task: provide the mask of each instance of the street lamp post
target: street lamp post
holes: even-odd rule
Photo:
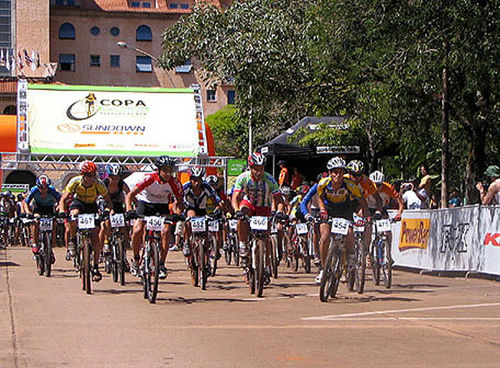
[[[143,50],[127,44],[127,43],[122,41],[118,41],[117,44],[118,47],[135,51],[136,53],[144,55],[149,57],[156,62],[158,62],[158,58]],[[168,71],[165,71],[166,74],[173,88],[174,87],[175,89],[175,85]]]

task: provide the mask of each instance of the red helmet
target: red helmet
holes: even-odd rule
[[[94,162],[90,161],[85,161],[81,163],[79,167],[81,175],[82,174],[91,173],[96,173],[97,171],[97,167]]]
[[[266,159],[264,155],[260,153],[256,152],[253,153],[248,156],[248,164],[250,167],[255,166],[261,166],[265,165],[266,161]]]
[[[299,190],[300,194],[305,195],[306,195],[310,188],[309,186],[304,184],[299,187]]]

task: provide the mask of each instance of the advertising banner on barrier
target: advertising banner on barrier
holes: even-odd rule
[[[428,269],[431,265],[431,261],[429,257],[429,251],[428,246],[431,227],[430,215],[429,211],[417,211],[409,210],[403,212],[403,217],[401,221],[392,225],[393,240],[392,245],[392,256],[396,265]]]
[[[48,85],[29,84],[28,92],[29,145],[32,153],[56,154],[85,154],[151,156],[155,155],[196,156],[200,148],[198,140],[197,114],[193,89],[138,88],[94,86]]]
[[[489,206],[481,206],[480,209],[479,236],[479,242],[478,246],[484,252],[481,261],[480,271],[486,273],[500,275],[500,207],[496,206],[495,207]]]
[[[431,211],[432,232],[430,238],[429,254],[431,258],[431,269],[436,270],[465,271],[478,270],[480,264],[481,254],[481,249],[477,246],[478,232],[479,206],[468,206],[466,207],[456,208]]]

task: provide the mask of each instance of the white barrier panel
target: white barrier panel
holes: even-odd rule
[[[403,212],[402,221],[392,224],[393,237],[392,244],[392,256],[396,265],[432,270],[453,271],[474,271],[492,274],[500,275],[500,206],[481,206],[477,205],[451,209],[431,210],[409,210]]]
[[[482,249],[483,253],[480,270],[479,271],[484,273],[500,275],[500,207],[496,206],[497,207],[482,206],[481,208],[479,222],[479,234],[480,234],[478,246]]]

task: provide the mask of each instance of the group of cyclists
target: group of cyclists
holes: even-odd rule
[[[219,259],[222,253],[229,251],[229,218],[237,225],[233,231],[237,236],[237,249],[246,282],[251,282],[252,267],[256,267],[251,241],[254,227],[250,218],[269,218],[268,226],[260,229],[269,234],[275,234],[277,249],[277,262],[290,258],[293,251],[294,225],[305,222],[311,229],[309,239],[311,249],[308,254],[319,269],[316,281],[320,285],[332,235],[332,219],[344,219],[357,226],[363,226],[363,245],[368,250],[372,241],[372,219],[388,218],[387,208],[398,209],[394,220],[400,220],[404,205],[399,195],[390,184],[384,181],[384,174],[378,170],[366,176],[362,161],[353,160],[348,163],[341,157],[331,157],[326,166],[327,172],[318,176],[318,181],[311,186],[303,184],[295,188],[280,187],[272,175],[265,171],[266,159],[261,153],[255,152],[248,156],[248,170],[237,177],[233,185],[226,192],[223,178],[216,175],[207,175],[203,166],[190,166],[188,181],[182,185],[177,176],[178,161],[173,157],[161,156],[154,160],[154,172],[144,173],[142,178],[130,189],[123,179],[124,173],[120,164],[114,163],[105,165],[105,179],[98,178],[98,166],[90,160],[79,165],[80,174],[70,180],[61,194],[52,185],[49,177],[43,173],[36,180],[36,184],[17,206],[11,196],[3,195],[0,199],[0,216],[10,216],[19,208],[17,217],[35,218],[40,216],[65,219],[65,243],[67,248],[66,261],[77,256],[77,231],[79,224],[75,219],[82,214],[100,214],[101,224],[91,230],[93,261],[91,272],[93,281],[98,282],[103,278],[98,266],[105,254],[110,252],[109,239],[111,231],[109,215],[122,214],[129,224],[122,229],[126,243],[132,247],[132,258],[125,266],[133,276],[141,277],[141,249],[145,240],[145,220],[151,216],[179,215],[180,222],[165,222],[161,230],[161,243],[159,261],[155,268],[160,280],[167,277],[166,261],[169,249],[174,243],[181,248],[189,269],[197,266],[192,260],[195,255],[193,231],[199,231],[193,219],[205,217],[218,221],[222,225],[216,229],[212,250],[205,256]],[[263,278],[266,284],[271,280],[272,255],[271,236],[266,236]],[[349,226],[345,234],[345,246],[348,265],[355,262],[353,226]],[[40,248],[38,221],[30,223],[32,230],[32,251],[36,255]],[[191,272],[193,284],[197,286],[196,273]],[[56,236],[54,228],[51,240],[54,248]],[[51,264],[56,261],[51,251]],[[11,198],[13,203],[3,205]],[[203,266],[210,268],[210,261]],[[208,230],[205,236],[208,242]]]

